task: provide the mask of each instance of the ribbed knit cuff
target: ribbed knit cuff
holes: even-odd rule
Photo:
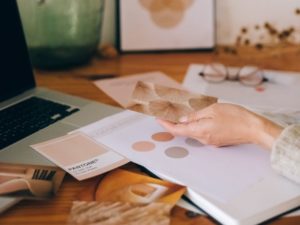
[[[275,142],[272,148],[271,159],[271,165],[275,171],[284,176],[300,184],[300,124],[292,125],[285,128]]]

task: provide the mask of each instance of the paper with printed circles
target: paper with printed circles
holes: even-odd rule
[[[190,92],[184,90],[163,86],[148,82],[139,81],[136,85],[134,90],[132,94],[132,98],[130,106],[127,109],[142,113],[153,116],[173,122],[178,122],[179,118],[183,116],[202,109],[212,104],[216,103],[218,99],[214,97],[190,93]]]

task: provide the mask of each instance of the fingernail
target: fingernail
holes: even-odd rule
[[[188,118],[185,116],[179,118],[179,122],[183,122],[181,123],[187,122]]]

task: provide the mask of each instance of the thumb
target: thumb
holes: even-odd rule
[[[193,112],[187,115],[180,117],[179,120],[180,123],[188,123],[196,121],[202,119],[206,118],[210,118],[210,114],[211,110],[210,107],[207,107],[203,109],[202,110]]]

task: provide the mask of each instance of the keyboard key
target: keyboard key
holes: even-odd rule
[[[80,110],[79,109],[63,104],[40,98],[36,97],[32,97],[17,104],[4,109],[0,111],[0,150],[48,126]]]

